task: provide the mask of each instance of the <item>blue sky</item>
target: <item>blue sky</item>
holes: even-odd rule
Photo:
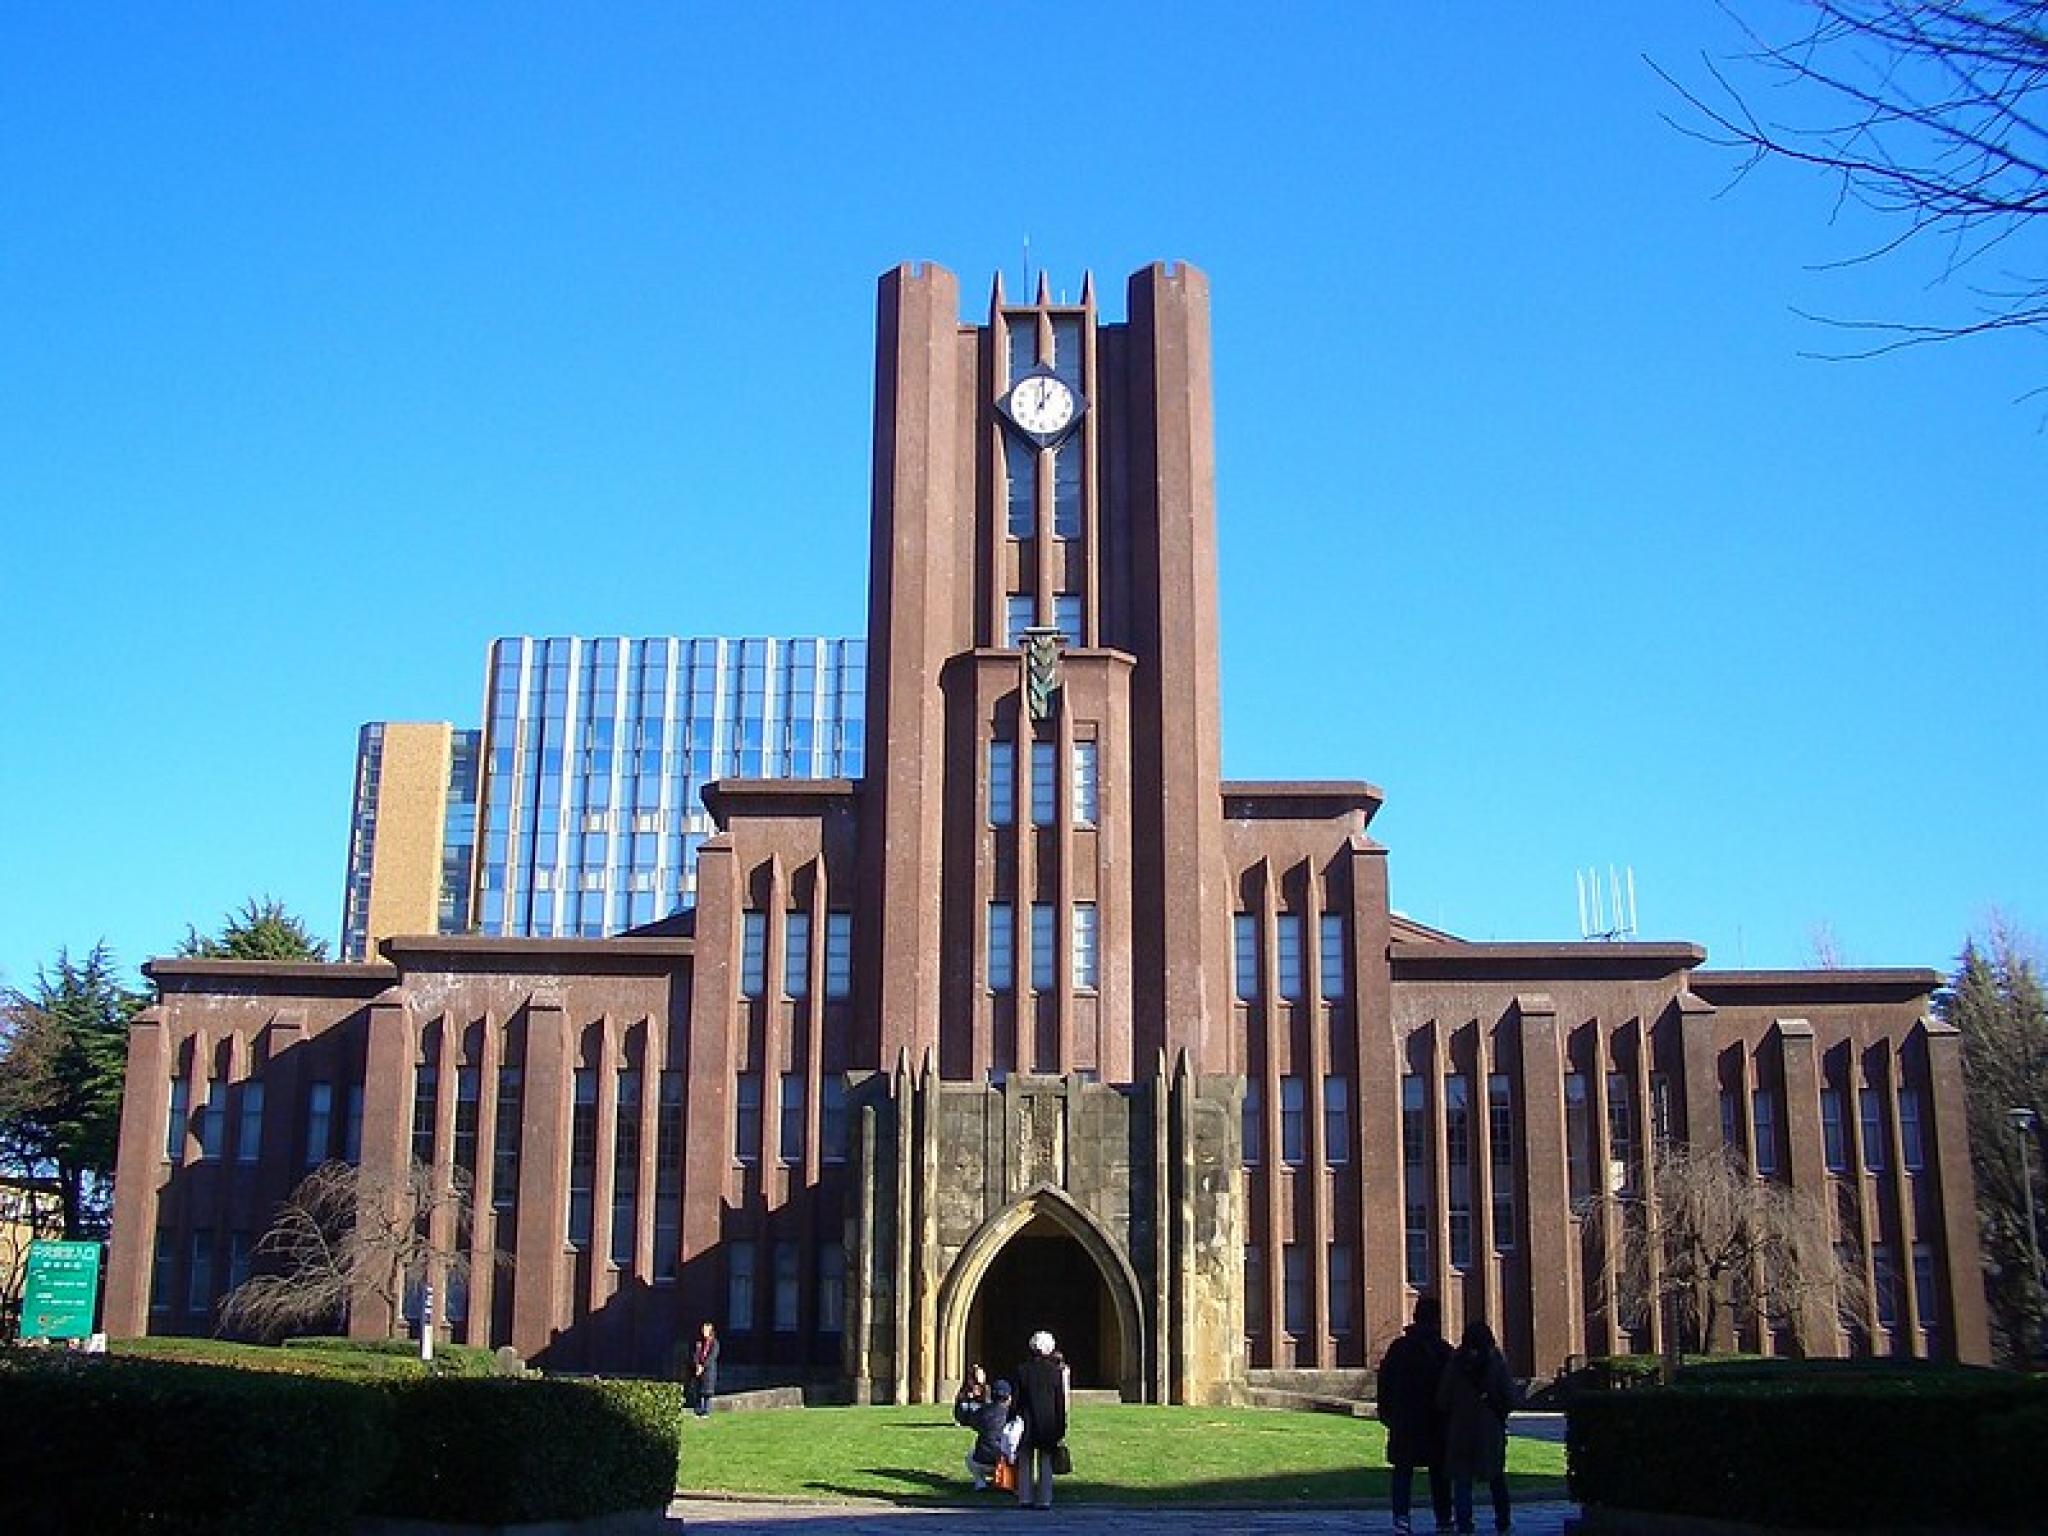
[[[1194,261],[1213,283],[1227,774],[1368,779],[1384,788],[1396,905],[1474,939],[1575,937],[1574,868],[1632,864],[1644,937],[1696,939],[1720,966],[1807,964],[1819,924],[1848,963],[1943,965],[1995,908],[2036,931],[2048,920],[2048,815],[2043,812],[2044,405],[2048,347],[2025,335],[1848,365],[1801,357],[1838,341],[1793,311],[1908,319],[1959,301],[1921,258],[1823,271],[1874,238],[1813,176],[1772,168],[1729,189],[1729,161],[1660,120],[1676,104],[1642,56],[1684,72],[1736,43],[1720,10],[1705,1],[1657,6],[349,6],[14,6],[0,12],[0,845],[0,982],[103,937],[132,965],[260,892],[337,932],[355,728],[369,718],[479,718],[486,641],[503,633],[860,633],[863,616],[875,276],[910,257],[951,266],[978,314],[992,273],[1033,259],[1067,293],[1092,269],[1116,318],[1125,274],[1156,257]]]

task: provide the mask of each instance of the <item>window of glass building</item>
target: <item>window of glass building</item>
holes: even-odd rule
[[[1845,1173],[1849,1171],[1849,1158],[1844,1111],[1844,1094],[1839,1086],[1829,1084],[1822,1087],[1820,1094],[1821,1115],[1825,1166],[1830,1173]]]
[[[491,1200],[493,1209],[501,1213],[510,1213],[516,1209],[520,1171],[521,1126],[523,1114],[523,1068],[517,1065],[504,1065],[498,1069],[496,1109],[494,1133]]]
[[[1078,826],[1091,827],[1097,824],[1099,812],[1098,743],[1091,740],[1073,742],[1072,783],[1074,823]]]
[[[265,1085],[261,1079],[250,1079],[240,1084],[240,1091],[236,1154],[238,1162],[246,1164],[257,1162],[260,1152],[265,1090]]]
[[[1350,1138],[1350,1092],[1348,1079],[1337,1076],[1326,1076],[1323,1081],[1324,1138],[1327,1163],[1334,1166],[1348,1163]]]
[[[753,1329],[755,1281],[754,1246],[752,1240],[739,1239],[726,1242],[728,1276],[726,1316],[728,1332],[747,1333]]]
[[[1594,1155],[1588,1081],[1585,1074],[1573,1072],[1565,1075],[1565,1122],[1569,1197],[1575,1208],[1582,1210],[1598,1193],[1594,1171]]]
[[[1462,1074],[1452,1073],[1444,1078],[1444,1101],[1446,1144],[1446,1188],[1449,1222],[1449,1265],[1455,1270],[1467,1270],[1473,1262],[1472,1153],[1473,1130],[1470,1101],[1470,1084]]]
[[[990,825],[1000,827],[1014,825],[1016,810],[1016,748],[1013,742],[996,740],[989,743],[988,752],[989,765],[988,778],[989,812]]]
[[[991,902],[988,908],[987,943],[987,976],[989,990],[998,993],[1009,993],[1014,987],[1014,909],[1009,902]]]
[[[1242,1160],[1245,1166],[1256,1166],[1263,1160],[1263,1110],[1259,1078],[1253,1076],[1247,1080],[1241,1111]]]
[[[749,910],[743,914],[743,943],[741,973],[741,994],[743,998],[755,999],[766,995],[766,957],[767,913]]]
[[[1031,812],[1033,826],[1050,827],[1056,823],[1059,781],[1056,743],[1048,741],[1034,741],[1031,750]]]
[[[1427,1287],[1432,1281],[1431,1236],[1430,1130],[1425,1081],[1419,1074],[1410,1073],[1402,1078],[1402,1130],[1405,1264],[1408,1285],[1419,1289]]]
[[[1320,996],[1325,1002],[1340,1001],[1347,996],[1347,955],[1344,919],[1339,914],[1323,914],[1319,919]]]
[[[1031,979],[1033,988],[1039,991],[1049,991],[1056,985],[1055,908],[1049,903],[1033,903],[1031,909]]]
[[[1517,1216],[1514,1144],[1517,1126],[1514,1111],[1511,1080],[1507,1074],[1493,1073],[1487,1078],[1490,1194],[1493,1247],[1496,1253],[1509,1253],[1515,1249]]]
[[[435,1162],[435,1143],[438,1126],[438,1069],[433,1063],[423,1062],[416,1064],[415,1075],[412,1138],[412,1157],[414,1161],[432,1167]]]
[[[1633,1191],[1636,1186],[1636,1118],[1629,1079],[1625,1073],[1611,1072],[1606,1079],[1610,1163],[1607,1192],[1620,1194]]]
[[[1304,1082],[1299,1076],[1287,1075],[1279,1079],[1281,1122],[1281,1155],[1284,1163],[1300,1166],[1306,1159],[1305,1108]]]
[[[1054,626],[1072,647],[1083,647],[1087,641],[1084,632],[1085,616],[1085,600],[1082,594],[1057,594],[1054,598]]]
[[[1898,1092],[1898,1109],[1903,1165],[1907,1172],[1919,1173],[1925,1170],[1925,1143],[1919,1090],[1902,1086]]]
[[[778,1156],[785,1164],[802,1162],[806,1115],[805,1078],[800,1072],[782,1073],[779,1086],[778,1123]]]
[[[1312,1326],[1311,1318],[1309,1276],[1309,1252],[1304,1244],[1288,1243],[1283,1246],[1283,1293],[1284,1327],[1289,1334],[1299,1338],[1309,1334]]]
[[[847,1114],[847,1086],[844,1077],[829,1073],[821,1081],[820,1121],[821,1161],[825,1163],[843,1163],[846,1159],[848,1127]]]
[[[1769,1086],[1759,1086],[1752,1095],[1752,1109],[1756,1173],[1761,1177],[1773,1177],[1778,1169],[1778,1121],[1774,1091]]]
[[[1097,909],[1094,903],[1075,902],[1071,910],[1072,984],[1076,991],[1090,992],[1096,990],[1099,976],[1097,930]]]
[[[205,1160],[216,1160],[222,1157],[228,1088],[226,1081],[218,1077],[208,1078],[206,1092],[199,1119],[200,1157]]]
[[[741,1164],[758,1162],[761,1143],[761,1077],[756,1073],[742,1073],[736,1079],[734,1156]]]
[[[597,1149],[597,1074],[594,1069],[576,1068],[573,1074],[573,1102],[567,1221],[567,1237],[571,1246],[581,1249],[589,1247],[593,1226],[593,1202]]]
[[[786,914],[783,993],[791,999],[803,999],[809,996],[810,938],[810,914],[793,911]]]
[[[1865,1084],[1859,1093],[1863,1163],[1865,1170],[1874,1173],[1883,1172],[1887,1165],[1885,1142],[1882,1090],[1878,1086]]]
[[[332,1084],[326,1081],[313,1081],[308,1086],[307,1115],[307,1134],[304,1161],[309,1168],[329,1159],[331,1143],[331,1116]],[[182,1099],[182,1094],[174,1094],[174,1098]]]
[[[640,1162],[642,1073],[636,1068],[626,1068],[616,1073],[616,1082],[612,1225],[610,1235],[610,1261],[624,1269],[634,1262],[637,1236],[638,1178]]]
[[[845,1267],[845,1248],[838,1242],[829,1240],[820,1244],[817,1255],[818,1286],[816,1331],[821,1334],[834,1336],[843,1332]]]
[[[828,1000],[841,1001],[851,997],[853,915],[849,912],[828,912],[826,920],[825,995]]]
[[[1006,432],[1004,439],[1007,532],[1010,538],[1028,540],[1036,537],[1036,481],[1039,450],[1035,444]]]
[[[1259,921],[1256,913],[1236,913],[1233,919],[1235,996],[1242,1001],[1255,1000],[1260,994],[1259,946]]]
[[[1279,994],[1286,1001],[1299,1001],[1305,994],[1303,939],[1303,920],[1299,915],[1282,914],[1277,921],[1277,977]]]
[[[1346,1244],[1332,1244],[1327,1251],[1327,1278],[1330,1333],[1338,1337],[1349,1336],[1353,1327],[1352,1266],[1352,1249]]]
[[[1021,649],[1024,633],[1035,625],[1036,619],[1035,599],[1028,593],[1010,594],[1006,599],[1004,649]]]
[[[183,1077],[171,1079],[165,1137],[165,1158],[175,1164],[182,1161],[187,1133],[189,1110],[188,1106],[189,1086]],[[318,1161],[309,1157],[309,1162]]]

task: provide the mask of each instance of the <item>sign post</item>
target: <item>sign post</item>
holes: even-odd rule
[[[93,1335],[102,1252],[100,1243],[88,1241],[37,1240],[30,1243],[21,1318],[21,1334],[24,1339],[84,1339]]]

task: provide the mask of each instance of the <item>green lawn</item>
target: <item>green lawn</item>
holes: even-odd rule
[[[1386,1502],[1389,1473],[1384,1461],[1384,1431],[1376,1423],[1333,1415],[1253,1409],[1085,1405],[1075,1408],[1069,1441],[1076,1473],[1060,1481],[1060,1499],[1084,1502]],[[685,1420],[679,1486],[683,1491],[767,1494],[819,1498],[879,1498],[916,1504],[970,1501],[962,1463],[972,1437],[951,1422],[947,1404],[904,1407],[844,1407],[718,1414]],[[1521,1498],[1564,1496],[1564,1447],[1516,1439],[1510,1442],[1510,1482]]]

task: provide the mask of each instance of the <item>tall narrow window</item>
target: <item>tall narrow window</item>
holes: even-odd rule
[[[1839,1174],[1850,1171],[1844,1111],[1844,1096],[1840,1086],[1826,1085],[1821,1088],[1820,1098],[1825,1166],[1829,1172]]]
[[[1462,1074],[1453,1073],[1445,1076],[1446,1188],[1449,1222],[1449,1265],[1456,1270],[1468,1269],[1473,1261],[1473,1230],[1471,1157],[1473,1132],[1470,1101],[1470,1084]]]
[[[845,1162],[848,1127],[847,1118],[846,1079],[836,1074],[828,1074],[821,1083],[820,1118],[820,1160],[825,1163],[841,1163]]]
[[[740,989],[742,997],[753,999],[765,996],[766,987],[767,913],[749,910],[743,914],[743,940]]]
[[[1903,1166],[1909,1173],[1919,1173],[1925,1170],[1925,1147],[1919,1090],[1903,1086],[1898,1093],[1898,1110]]]
[[[624,1269],[632,1265],[636,1255],[641,1133],[642,1072],[635,1067],[616,1073],[615,1124],[612,1221],[610,1235],[610,1261]]]
[[[1017,539],[1031,539],[1036,535],[1036,476],[1038,449],[1030,441],[1005,433],[1006,508],[1008,536]]]
[[[1277,980],[1280,997],[1289,1001],[1299,1001],[1305,994],[1303,939],[1303,920],[1300,916],[1283,914],[1278,918],[1277,935]]]
[[[430,1167],[434,1165],[438,1112],[438,1069],[433,1063],[418,1063],[415,1072],[415,1091],[411,1156],[414,1161]]]
[[[1859,1096],[1863,1164],[1866,1170],[1873,1173],[1884,1171],[1887,1165],[1885,1149],[1884,1120],[1881,1088],[1866,1084],[1861,1089]]]
[[[1672,1146],[1676,1140],[1675,1101],[1669,1074],[1655,1071],[1650,1078],[1651,1133],[1654,1147],[1660,1152]]]
[[[1289,1165],[1299,1165],[1306,1161],[1305,1106],[1304,1080],[1298,1076],[1288,1075],[1280,1079],[1280,1089],[1282,1160]]]
[[[1308,1335],[1311,1329],[1309,1274],[1309,1253],[1305,1244],[1289,1243],[1283,1246],[1283,1323],[1287,1332],[1298,1338]]]
[[[1022,645],[1025,632],[1036,623],[1035,600],[1031,594],[1010,594],[1006,599],[1005,616],[1006,626],[1003,649],[1019,649]]]
[[[1265,1277],[1264,1251],[1259,1245],[1247,1244],[1244,1250],[1244,1287],[1246,1332],[1248,1337],[1255,1337],[1264,1333],[1267,1325],[1268,1304]]]
[[[851,997],[852,957],[851,943],[853,918],[850,912],[828,912],[826,920],[825,995],[828,1000],[841,1001]]]
[[[1761,1085],[1752,1094],[1752,1108],[1756,1172],[1761,1177],[1773,1177],[1778,1167],[1778,1127],[1774,1089]]]
[[[1034,990],[1050,991],[1056,983],[1055,954],[1055,909],[1050,903],[1034,903],[1031,908],[1031,977]]]
[[[228,1238],[228,1265],[225,1289],[232,1290],[239,1287],[249,1278],[253,1244],[250,1232],[245,1229],[230,1230]]]
[[[791,912],[786,915],[783,994],[793,999],[803,999],[809,996],[810,936],[810,915],[805,912]]]
[[[1629,1192],[1636,1188],[1636,1156],[1635,1117],[1630,1080],[1624,1072],[1608,1073],[1606,1082],[1610,1163],[1607,1190],[1617,1194]]]
[[[453,1145],[454,1165],[473,1179],[477,1170],[477,1142],[480,1090],[480,1069],[472,1065],[458,1066]]]
[[[1031,750],[1031,812],[1033,825],[1044,827],[1055,825],[1059,784],[1056,742],[1034,741]]]
[[[1073,777],[1072,788],[1074,821],[1077,826],[1091,827],[1097,824],[1099,812],[1098,743],[1091,740],[1073,742]]]
[[[838,1241],[826,1241],[820,1245],[817,1255],[817,1333],[836,1336],[843,1331],[845,1274],[845,1248]]]
[[[1247,1079],[1241,1114],[1242,1162],[1247,1166],[1257,1166],[1263,1159],[1263,1110],[1259,1079],[1255,1076]]]
[[[753,1163],[759,1160],[761,1140],[761,1076],[757,1073],[741,1073],[736,1080],[734,1158],[743,1163]]]
[[[240,1085],[240,1096],[236,1152],[237,1161],[245,1164],[259,1161],[265,1093],[265,1085],[261,1079],[250,1079]]]
[[[1420,1289],[1432,1283],[1431,1228],[1430,1134],[1425,1081],[1419,1074],[1406,1074],[1402,1080],[1402,1133],[1405,1259],[1408,1285]]]
[[[1254,913],[1239,913],[1234,915],[1235,994],[1239,1000],[1248,1001],[1256,999],[1260,994],[1259,951],[1259,919]]]
[[[1939,1315],[1938,1274],[1933,1245],[1925,1242],[1915,1242],[1912,1248],[1912,1263],[1914,1292],[1922,1331],[1930,1333],[1937,1332]]]
[[[1511,1081],[1507,1074],[1493,1073],[1487,1078],[1490,1200],[1493,1246],[1496,1253],[1510,1253],[1515,1249],[1517,1216],[1514,1144],[1516,1130]]]
[[[214,1160],[222,1157],[228,1088],[224,1078],[208,1078],[207,1090],[199,1118],[200,1155],[203,1160]]]
[[[361,1082],[344,1084],[342,1100],[342,1160],[353,1166],[360,1165],[361,1159],[363,1104],[363,1088]]]
[[[755,1281],[754,1248],[752,1240],[730,1240],[726,1245],[728,1274],[727,1325],[730,1332],[745,1333],[753,1329]]]
[[[1348,1164],[1350,1140],[1350,1095],[1348,1078],[1329,1076],[1323,1079],[1325,1160],[1332,1166]]]
[[[1352,1250],[1348,1245],[1332,1244],[1327,1252],[1327,1272],[1329,1323],[1332,1335],[1342,1337],[1351,1334],[1353,1317],[1352,1278]]]
[[[183,1077],[172,1079],[170,1086],[165,1141],[165,1158],[173,1163],[181,1162],[188,1130],[189,1102],[189,1085]],[[308,1156],[309,1164],[324,1159],[325,1122],[323,1105],[322,1132],[322,1151],[320,1157]],[[327,1084],[317,1083],[311,1086],[316,1093],[327,1088]]]
[[[1901,1319],[1898,1269],[1892,1246],[1886,1243],[1879,1243],[1872,1246],[1872,1266],[1876,1308],[1879,1325],[1887,1329],[1897,1328]]]
[[[987,962],[988,987],[993,993],[1008,993],[1014,988],[1014,908],[1009,902],[991,902],[988,909]]]
[[[991,741],[988,748],[989,766],[988,774],[989,818],[992,826],[1006,827],[1014,824],[1016,811],[1016,745],[1009,741]]]
[[[594,1069],[578,1068],[573,1071],[573,1107],[567,1219],[567,1237],[571,1246],[581,1249],[588,1247],[592,1236],[597,1132],[597,1074]]]
[[[1340,914],[1323,914],[1319,920],[1320,995],[1324,1001],[1335,1002],[1347,997],[1347,956],[1344,921]]]
[[[1078,902],[1072,906],[1072,985],[1078,991],[1095,991],[1098,985],[1097,909],[1094,903]]]
[[[166,1228],[159,1228],[156,1233],[151,1279],[149,1307],[152,1312],[166,1312],[172,1309],[176,1248],[174,1232]]]
[[[1062,444],[1054,452],[1054,532],[1061,539],[1079,539],[1082,534],[1083,500],[1082,489],[1085,461],[1082,442],[1077,437]],[[1082,640],[1077,628],[1068,632],[1077,644]]]
[[[658,1281],[676,1279],[680,1256],[680,1227],[685,1140],[684,1079],[680,1070],[668,1069],[659,1074],[656,1133],[653,1277]]]
[[[1084,597],[1079,594],[1056,594],[1054,600],[1054,625],[1071,647],[1085,646],[1084,625]],[[1077,519],[1074,533],[1079,533]]]
[[[330,1157],[331,1141],[332,1086],[328,1081],[314,1081],[308,1085],[307,1130],[305,1164],[310,1167],[324,1162]],[[180,1111],[176,1120],[182,1122],[182,1094],[174,1093]],[[182,1133],[182,1123],[177,1128]]]
[[[187,1311],[197,1313],[208,1311],[213,1297],[212,1264],[213,1233],[211,1228],[196,1228],[191,1232],[188,1272]]]
[[[776,1333],[793,1333],[797,1331],[800,1299],[800,1247],[795,1241],[781,1240],[773,1244],[773,1300],[772,1327]]]
[[[516,1210],[520,1173],[520,1150],[523,1103],[523,1069],[516,1065],[500,1066],[498,1076],[491,1197],[493,1210],[508,1214]]]
[[[1568,1073],[1565,1077],[1565,1121],[1569,1199],[1580,1209],[1598,1193],[1595,1180],[1591,1117],[1587,1079],[1584,1073]]]
[[[805,1078],[800,1072],[781,1074],[779,1089],[778,1124],[778,1155],[785,1164],[802,1162],[806,1114]]]

